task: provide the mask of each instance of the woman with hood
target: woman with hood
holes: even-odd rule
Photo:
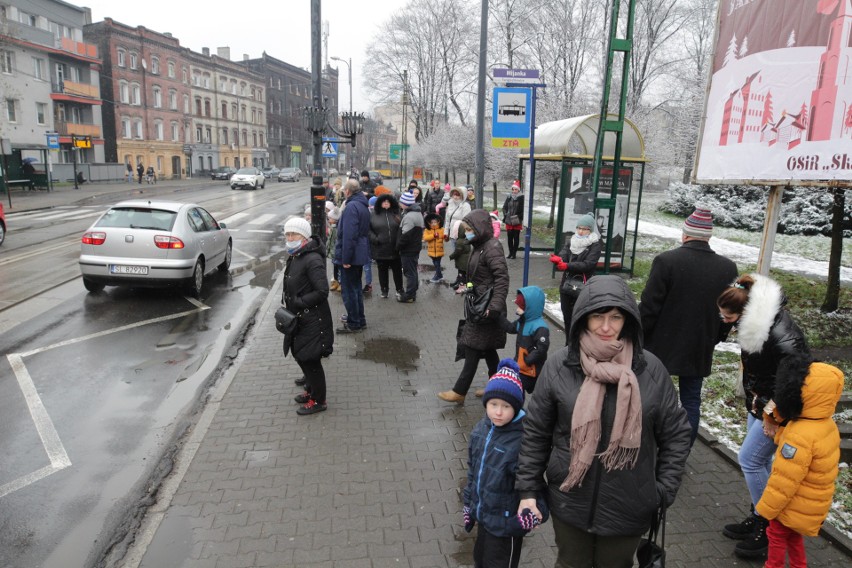
[[[558,255],[551,255],[550,261],[556,265],[557,270],[563,271],[563,275],[560,285],[560,302],[567,346],[569,334],[568,326],[572,318],[572,312],[579,293],[585,282],[593,276],[602,250],[602,242],[598,233],[594,230],[595,226],[594,218],[589,213],[580,217],[576,224],[575,233],[566,241]]]
[[[455,245],[458,235],[458,226],[463,218],[467,216],[471,211],[471,207],[463,198],[463,190],[457,187],[450,190],[448,200],[445,211],[445,217],[443,225],[445,229],[445,236],[444,240],[450,243],[448,247],[448,253],[451,254],[455,249]]]
[[[386,300],[389,295],[389,287],[388,270],[392,275],[396,292],[400,295],[403,290],[401,260],[396,248],[401,216],[399,205],[395,197],[390,194],[384,194],[376,198],[375,206],[371,215],[370,224],[371,257],[376,261],[381,291],[381,297]]]
[[[776,446],[774,440],[779,424],[774,420],[776,375],[786,358],[796,355],[811,357],[805,336],[785,308],[786,298],[779,284],[767,276],[756,274],[742,275],[718,297],[717,303],[721,319],[727,324],[734,324],[741,349],[742,375],[748,425],[746,436],[742,443],[738,458],[751,499],[751,513],[743,522],[725,525],[722,532],[725,536],[740,541],[735,548],[735,553],[742,558],[763,557],[766,553],[769,544],[766,532],[768,521],[753,510],[762,496],[770,475]]]
[[[501,320],[501,324],[508,334],[517,334],[515,360],[519,366],[519,374],[525,391],[531,395],[534,390],[536,381],[546,360],[550,343],[548,326],[543,316],[546,298],[543,290],[537,286],[526,286],[518,290],[515,302],[517,306],[516,313],[520,318],[513,322],[506,319]]]
[[[507,234],[509,254],[506,258],[515,259],[517,251],[519,247],[520,234],[523,227],[524,205],[524,197],[521,193],[520,183],[516,180],[511,187],[511,192],[507,197],[502,210],[503,214],[503,220]]]
[[[298,415],[309,415],[326,410],[326,379],[321,359],[332,354],[334,337],[331,312],[328,301],[329,287],[326,271],[325,248],[319,237],[311,235],[311,226],[305,219],[294,217],[285,222],[286,249],[289,253],[285,269],[282,296],[282,302],[288,310],[297,315],[298,323],[294,332],[285,336],[283,348],[285,356],[291,351],[305,378],[305,392],[295,397],[295,401],[301,405],[297,410]]]
[[[635,298],[624,280],[616,275],[594,276],[580,293],[572,316],[569,345],[548,357],[530,403],[519,460],[515,486],[521,497],[519,512],[526,507],[542,518],[535,508],[537,492],[546,490],[554,527],[558,566],[610,568],[631,567],[641,536],[649,529],[654,512],[663,504],[671,506],[678,491],[690,448],[691,429],[667,370],[653,354],[643,350],[641,320]]]
[[[495,374],[500,359],[496,350],[504,348],[506,341],[506,333],[498,323],[507,314],[506,303],[509,286],[509,274],[501,243],[494,238],[488,211],[476,209],[464,218],[460,227],[464,232],[464,238],[470,242],[473,247],[467,267],[468,293],[479,295],[485,293],[488,288],[492,288],[492,296],[485,313],[485,319],[476,323],[469,321],[464,323],[458,343],[464,347],[464,365],[454,387],[450,390],[437,393],[438,397],[447,402],[463,404],[472,382],[480,360],[485,358],[488,368],[488,376]]]

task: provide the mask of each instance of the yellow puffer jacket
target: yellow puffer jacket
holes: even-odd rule
[[[444,228],[439,228],[435,229],[427,228],[423,230],[423,239],[427,244],[427,255],[431,258],[442,258],[444,255]]]
[[[807,536],[816,536],[831,507],[838,469],[840,450],[840,439],[838,429],[832,418],[843,389],[843,373],[835,367],[822,363],[812,363],[801,390],[802,413],[799,417],[791,421],[776,434],[775,442],[778,446],[770,478],[756,509],[761,516],[768,519],[776,519],[790,529]]]

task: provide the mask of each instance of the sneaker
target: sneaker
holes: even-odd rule
[[[311,400],[310,394],[306,391],[302,393],[293,398],[296,403],[302,404],[305,404]]]
[[[756,523],[756,517],[752,512],[747,518],[739,523],[734,523],[725,525],[722,532],[724,536],[736,540],[744,540],[753,534]]]
[[[339,319],[340,319],[341,322],[346,323],[347,321],[347,314],[342,314],[344,315],[341,315]]]
[[[382,299],[387,299],[389,296],[389,291],[387,290],[382,290],[380,295]]]
[[[299,407],[296,412],[300,415],[309,415],[324,411],[328,408],[326,403],[319,403],[312,399],[310,399],[304,405]]]
[[[306,384],[307,380],[305,376],[303,376],[300,378],[295,380],[294,382],[296,386],[303,386]]]
[[[403,297],[401,292],[397,291],[395,295],[396,300],[401,302]]]
[[[465,400],[465,396],[459,394],[452,390],[447,390],[449,391],[438,392],[437,395],[441,400],[461,405],[463,405]]]
[[[437,283],[443,281],[443,277],[436,275],[429,280],[430,283]]]
[[[356,328],[354,329],[346,325],[343,326],[337,329],[337,333],[340,334],[361,333],[362,329],[363,328]]]
[[[399,295],[397,297],[397,301],[401,303],[413,303],[415,302],[415,298],[407,298],[403,296]]]
[[[755,558],[765,558],[768,550],[768,538],[766,534],[766,530],[769,522],[765,518],[755,515],[755,525],[754,532],[747,538],[738,543],[735,548],[735,554],[740,557],[748,559]]]
[[[362,291],[364,292],[362,293],[371,293],[372,291],[372,284],[369,284],[365,285]]]
[[[333,279],[330,284],[330,291],[340,291],[340,285],[338,281]]]

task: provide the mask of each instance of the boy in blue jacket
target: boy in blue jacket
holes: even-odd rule
[[[524,389],[520,378],[518,363],[507,358],[500,361],[497,372],[488,381],[482,398],[487,414],[474,428],[470,436],[468,474],[468,482],[463,492],[464,507],[463,511],[465,531],[470,532],[477,521],[480,525],[474,547],[474,564],[476,568],[506,567],[517,568],[524,535],[549,517],[549,512],[544,499],[539,498],[537,505],[544,518],[539,519],[528,508],[518,515],[519,493],[513,488],[523,433],[523,417]]]
[[[549,328],[543,317],[543,312],[545,305],[545,295],[542,289],[536,286],[527,286],[518,290],[515,302],[517,306],[516,313],[520,318],[513,322],[504,317],[501,320],[501,327],[508,333],[517,335],[515,360],[518,364],[520,371],[520,377],[526,392],[532,395],[538,377],[547,358],[550,341],[549,336]]]

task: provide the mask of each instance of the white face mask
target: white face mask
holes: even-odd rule
[[[298,240],[292,241],[288,240],[285,246],[288,253],[292,253],[298,250],[302,245],[302,241]]]

